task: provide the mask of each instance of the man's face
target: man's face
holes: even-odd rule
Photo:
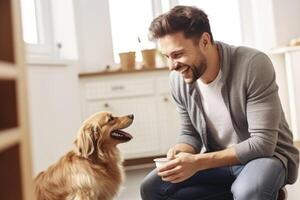
[[[207,66],[205,57],[200,48],[200,45],[198,45],[198,42],[195,42],[191,39],[185,38],[182,32],[178,32],[173,34],[167,35],[163,37],[158,40],[162,53],[167,57],[168,61],[168,66],[170,70],[174,70],[180,73],[184,79],[186,83],[190,84],[193,83],[202,76],[205,71]]]

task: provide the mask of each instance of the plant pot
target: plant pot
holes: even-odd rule
[[[135,52],[121,52],[123,53],[119,53],[120,59],[120,68],[123,70],[133,70],[135,67]]]
[[[143,68],[149,69],[157,67],[156,66],[156,61],[155,63],[156,55],[156,49],[146,49],[141,51],[142,55],[143,63]]]

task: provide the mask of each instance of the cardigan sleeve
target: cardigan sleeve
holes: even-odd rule
[[[180,92],[180,86],[179,88],[180,81],[178,76],[177,78],[173,71],[170,76],[170,84],[172,97],[176,105],[178,113],[179,113],[181,123],[181,127],[180,132],[177,138],[177,143],[185,143],[190,145],[193,146],[196,151],[196,152],[200,152],[202,148],[202,142],[199,134],[192,124],[190,117],[187,110],[185,106],[184,100],[182,92]]]
[[[281,116],[281,107],[278,92],[278,87],[275,80],[275,73],[274,68],[269,58],[264,54],[260,52],[253,57],[250,61],[247,70],[246,79],[246,93],[247,97],[246,106],[246,111],[248,126],[248,132],[250,133],[250,137],[242,142],[234,146],[238,159],[242,163],[246,163],[251,160],[260,157],[268,157],[274,155],[276,145],[278,137],[279,124]]]

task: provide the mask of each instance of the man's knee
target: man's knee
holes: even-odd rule
[[[285,176],[285,170],[280,160],[276,158],[261,158],[252,161],[247,164],[243,169],[241,173],[232,185],[231,190],[235,199],[241,200],[258,199],[272,199],[276,196],[279,189],[284,184]],[[257,169],[261,169],[258,172]]]
[[[160,178],[156,173],[157,173],[156,170],[154,170],[148,174],[143,180],[140,186],[140,193],[143,200],[147,200],[158,199],[160,198],[160,193],[162,185],[162,182]]]
[[[151,185],[152,187],[151,179],[148,178],[148,176],[144,178],[140,186],[140,193],[143,200],[146,200],[148,196],[149,199],[149,195],[153,194],[152,193],[151,189],[152,189]]]
[[[249,183],[245,182],[241,183],[234,183],[231,188],[231,191],[233,195],[234,199],[241,200],[252,200],[269,199],[273,199],[276,197],[278,190],[276,190],[274,191],[264,185],[261,184],[251,185]]]
[[[231,191],[233,195],[234,199],[241,200],[247,200],[254,199],[258,199],[259,194],[259,190],[256,189],[260,189],[256,186],[258,185],[250,185],[246,182],[236,182],[232,184]]]

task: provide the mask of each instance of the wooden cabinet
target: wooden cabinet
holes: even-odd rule
[[[31,169],[30,147],[28,131],[27,112],[26,79],[24,60],[24,56],[23,43],[20,19],[20,2],[17,0],[1,0],[0,3],[0,85],[0,200],[33,200],[33,181]]]
[[[118,115],[134,114],[135,118],[133,124],[126,130],[132,134],[134,138],[130,142],[119,145],[121,151],[126,159],[130,159],[156,156],[165,154],[170,146],[175,144],[176,138],[179,132],[180,123],[178,114],[171,98],[170,93],[168,76],[169,72],[166,70],[152,70],[148,71],[135,73],[113,74],[81,76],[80,81],[81,100],[82,110],[82,121],[90,115],[95,112],[106,110]]]

